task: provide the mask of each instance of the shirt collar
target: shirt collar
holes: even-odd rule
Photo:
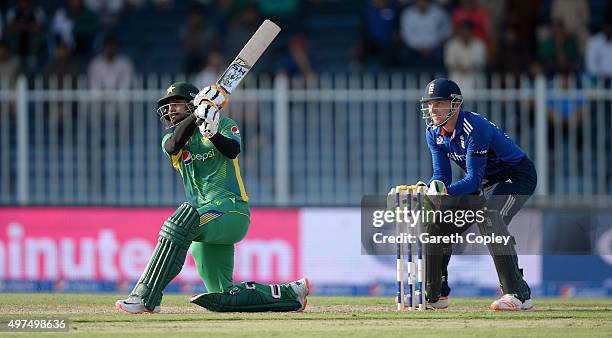
[[[453,133],[451,137],[451,139],[463,132],[463,127],[465,115],[463,109],[464,108],[460,108],[456,125]],[[445,136],[447,132],[446,132],[442,126],[438,126],[440,127],[437,127],[437,131],[440,135]]]

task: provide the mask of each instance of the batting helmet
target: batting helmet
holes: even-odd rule
[[[169,128],[173,127],[193,112],[195,108],[193,102],[194,97],[198,94],[198,88],[191,84],[186,82],[177,82],[170,85],[167,89],[165,95],[158,100],[158,113],[162,122]],[[186,100],[183,107],[183,103],[169,103],[174,100]]]
[[[463,100],[459,86],[455,82],[445,78],[437,78],[429,83],[426,88],[425,95],[420,99],[422,116],[427,122],[427,126],[442,126],[447,123],[450,118],[459,111]],[[434,109],[443,109],[441,108],[429,108],[429,102],[438,100],[449,100],[451,104],[447,115],[441,123],[434,124],[431,115]]]

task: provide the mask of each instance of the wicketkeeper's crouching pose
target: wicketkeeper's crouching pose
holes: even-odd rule
[[[190,298],[191,302],[213,311],[301,311],[306,307],[309,284],[306,278],[286,284],[271,285],[246,282],[237,285],[233,285],[234,245],[246,236],[250,223],[250,211],[247,195],[242,181],[237,157],[240,152],[241,141],[239,129],[235,121],[227,117],[219,117],[219,110],[229,103],[225,93],[216,86],[209,86],[200,91],[191,84],[181,82],[170,85],[165,96],[158,101],[160,119],[172,130],[163,137],[162,148],[174,167],[181,175],[187,199],[168,219],[162,226],[154,252],[145,270],[128,298],[116,301],[116,307],[129,313],[156,313],[160,311],[163,290],[182,269],[190,245],[198,271],[208,292]]]
[[[535,190],[537,177],[533,163],[526,155],[502,130],[483,116],[461,109],[463,98],[457,83],[443,78],[438,78],[429,83],[426,88],[426,93],[421,101],[423,116],[427,121],[427,143],[432,155],[433,175],[430,181],[430,191],[446,192],[451,196],[481,195],[480,199],[487,211],[484,222],[478,224],[481,235],[510,235],[507,228],[512,218],[520,209]],[[531,292],[519,266],[513,240],[509,245],[497,244],[488,244],[487,247],[493,259],[504,295],[490,305],[492,310],[527,310],[532,308]],[[445,247],[436,247],[437,254],[427,255],[427,296],[430,306],[437,308],[446,308],[449,304],[448,296],[450,292],[446,279],[451,247],[450,243]],[[451,184],[452,180],[450,158],[467,173],[465,177]],[[426,251],[430,251],[434,248],[430,247]]]

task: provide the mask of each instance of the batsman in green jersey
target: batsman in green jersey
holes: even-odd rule
[[[145,270],[128,298],[116,302],[116,308],[129,313],[159,313],[164,288],[181,272],[190,246],[198,271],[208,292],[192,297],[189,301],[213,311],[301,311],[306,307],[309,284],[306,278],[286,284],[271,285],[252,282],[233,284],[234,246],[246,236],[250,223],[250,211],[247,194],[241,177],[238,159],[241,143],[240,132],[236,122],[227,117],[220,117],[219,111],[229,103],[224,90],[214,85],[200,91],[192,84],[180,82],[171,85],[158,103],[158,111],[161,121],[169,128],[162,140],[162,149],[171,164],[181,176],[187,199],[162,225],[158,242]]]

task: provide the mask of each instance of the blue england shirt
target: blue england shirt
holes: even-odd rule
[[[451,136],[441,127],[428,127],[426,132],[427,142],[432,155],[433,173],[431,180],[441,180],[447,187],[449,195],[464,195],[478,192],[485,180],[489,183],[508,179],[509,170],[526,155],[507,135],[493,123],[477,113],[464,111],[461,108],[454,131]],[[452,176],[450,161],[451,159],[466,172],[465,178],[451,184]]]

